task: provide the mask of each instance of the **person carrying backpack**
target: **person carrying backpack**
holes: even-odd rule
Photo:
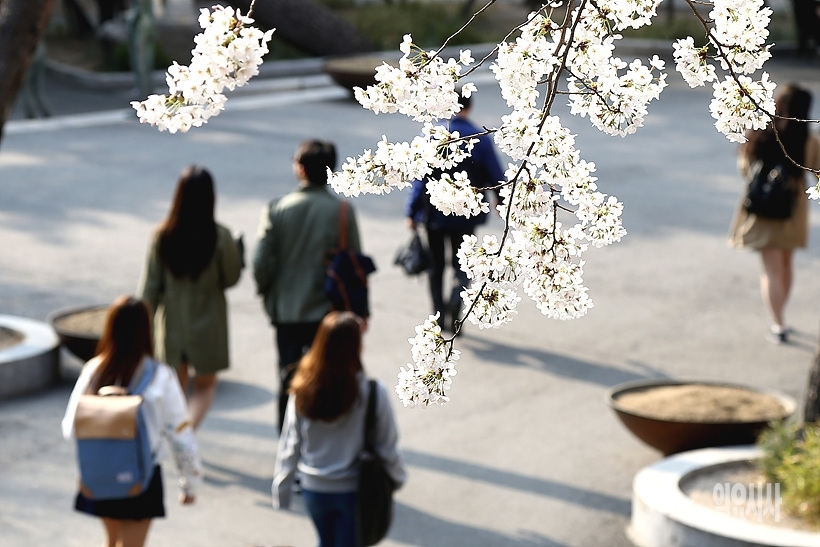
[[[152,518],[165,517],[163,484],[160,462],[164,455],[163,440],[167,441],[173,452],[181,489],[180,504],[193,504],[196,488],[202,477],[202,468],[193,431],[190,425],[186,402],[176,375],[168,365],[156,362],[153,358],[151,315],[147,302],[130,296],[120,296],[110,307],[96,356],[85,364],[70,396],[61,427],[65,440],[76,439],[80,471],[80,487],[75,502],[75,510],[101,518],[107,537],[107,544],[125,547],[140,547],[144,545]],[[128,397],[135,397],[139,404],[132,430],[136,430],[132,440],[88,438],[103,435],[100,416],[115,412],[112,407],[123,406],[115,403],[127,402]],[[139,451],[139,443],[147,443],[150,462],[138,456],[131,458],[139,465],[110,472],[106,464],[114,459],[114,451]],[[118,484],[127,482],[132,492],[140,492],[135,495],[116,495]]]

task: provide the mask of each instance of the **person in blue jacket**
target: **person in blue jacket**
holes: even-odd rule
[[[413,181],[405,209],[409,227],[415,231],[419,225],[425,225],[431,260],[431,266],[428,272],[430,293],[433,306],[433,313],[439,313],[438,323],[444,329],[456,330],[456,323],[460,317],[462,304],[460,294],[462,288],[468,286],[468,277],[459,268],[457,252],[464,236],[473,234],[477,226],[486,222],[487,212],[468,218],[456,215],[446,215],[431,205],[426,191],[427,179]],[[451,132],[458,131],[461,137],[479,135],[469,157],[453,168],[452,172],[466,172],[472,185],[493,192],[498,200],[498,185],[506,178],[489,135],[480,135],[484,130],[473,124],[469,119],[472,103],[470,98],[459,96],[461,110],[447,122],[447,127]],[[450,297],[445,303],[444,274],[446,263],[446,246],[450,248],[450,262],[454,271],[454,279],[450,292]],[[442,173],[435,171],[430,178],[439,178]]]

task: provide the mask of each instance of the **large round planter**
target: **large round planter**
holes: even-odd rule
[[[96,329],[79,329],[71,327],[71,319],[84,314],[93,314],[100,313],[107,309],[109,305],[93,305],[60,309],[48,315],[47,320],[52,326],[64,347],[79,359],[84,362],[92,358],[96,353],[96,349],[102,334],[102,328]]]
[[[0,349],[0,400],[19,395],[34,392],[49,387],[60,379],[59,366],[59,340],[53,329],[46,323],[16,316],[0,315],[0,326],[10,330],[20,335],[20,341],[8,347]]]
[[[719,503],[712,507],[693,501],[680,486],[694,475],[707,472],[717,467],[748,463],[760,457],[760,452],[754,445],[703,449],[681,453],[664,459],[639,471],[633,482],[632,515],[626,534],[637,547],[816,547],[820,546],[820,533],[770,525],[733,516]],[[772,506],[777,501],[772,493]]]
[[[711,382],[693,382],[670,380],[650,380],[624,383],[614,387],[607,392],[606,401],[629,431],[645,443],[658,450],[666,456],[680,452],[708,447],[742,445],[754,444],[759,433],[772,421],[788,418],[794,414],[797,405],[794,399],[782,393],[771,390],[761,390],[731,383]],[[734,388],[746,391],[752,396],[774,397],[782,406],[783,412],[765,419],[713,421],[695,421],[683,419],[663,419],[629,408],[618,401],[620,398],[629,393],[643,393],[655,387],[698,385]]]
[[[335,83],[352,91],[354,87],[366,88],[377,83],[375,78],[376,68],[386,62],[394,66],[398,66],[398,54],[394,58],[387,56],[383,53],[376,53],[330,58],[323,64],[323,71],[330,76]]]

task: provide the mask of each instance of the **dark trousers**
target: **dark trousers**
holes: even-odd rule
[[[289,323],[276,325],[276,340],[279,356],[279,363],[280,387],[278,405],[279,430],[282,430],[288,398],[288,390],[291,379],[295,371],[297,363],[310,347],[321,322],[307,322],[305,323]]]
[[[428,273],[429,277],[429,286],[434,312],[439,312],[439,324],[444,328],[451,328],[454,321],[459,317],[462,304],[460,294],[461,290],[469,284],[467,276],[459,267],[457,252],[462,242],[464,235],[473,235],[473,229],[455,230],[440,230],[427,228],[427,234],[431,260],[431,266]],[[448,299],[445,303],[444,294],[444,274],[446,266],[445,252],[449,242],[450,252],[450,262],[454,272],[454,279]]]
[[[806,55],[811,53],[810,46],[813,42],[814,47],[820,47],[820,21],[816,12],[817,4],[815,0],[792,0],[792,5],[797,36],[798,55]]]

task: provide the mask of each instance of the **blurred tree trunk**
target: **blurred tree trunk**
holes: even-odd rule
[[[40,38],[46,27],[54,0],[0,0],[0,142],[2,139],[3,129],[13,106],[17,95]]]
[[[373,51],[373,44],[356,28],[330,9],[308,0],[257,0],[251,15],[261,28],[267,29],[276,28],[275,36],[309,54],[320,56],[359,53]],[[250,0],[229,0],[228,3],[246,13],[250,5]]]
[[[804,421],[808,423],[816,422],[820,417],[820,344],[819,344],[814,356],[809,376],[807,389],[804,401],[804,410],[803,408]]]

